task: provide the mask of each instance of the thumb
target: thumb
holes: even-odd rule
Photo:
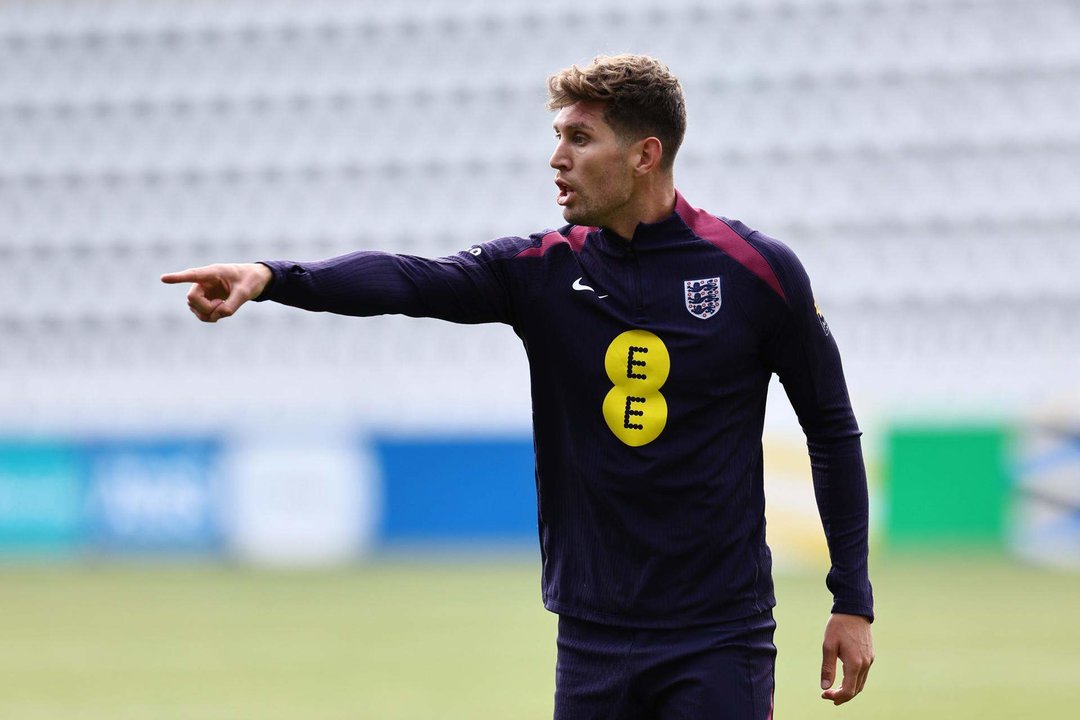
[[[248,287],[246,283],[238,283],[231,288],[228,297],[217,305],[211,314],[211,318],[214,322],[219,319],[230,317],[236,313],[242,305],[255,296],[253,290]]]
[[[220,302],[213,310],[211,314],[211,321],[215,321],[224,318],[231,317],[247,299],[239,296],[235,292],[225,300]]]
[[[821,671],[821,690],[827,690],[833,686],[835,677],[835,671],[837,659],[837,647],[833,644],[827,644],[823,646],[823,657]]]

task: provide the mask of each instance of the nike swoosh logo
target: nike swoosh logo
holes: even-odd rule
[[[591,287],[582,283],[581,280],[584,278],[580,277],[572,283],[572,288],[577,291],[591,291],[595,293],[596,291]],[[608,295],[598,295],[598,298],[601,299],[608,297]]]

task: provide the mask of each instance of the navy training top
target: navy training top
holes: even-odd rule
[[[675,212],[658,224],[639,224],[630,243],[608,230],[570,225],[528,237],[504,237],[437,260],[363,250],[321,262],[266,261],[274,276],[260,298],[311,310],[361,316],[400,314],[466,323],[502,322],[511,326],[524,344],[530,365],[543,599],[548,610],[591,621],[642,628],[686,627],[748,616],[775,606],[769,549],[766,544],[761,440],[770,375],[778,374],[807,438],[815,493],[832,561],[826,582],[833,595],[833,612],[873,616],[872,590],[868,577],[868,499],[859,430],[851,408],[837,346],[814,301],[808,276],[791,249],[743,224],[694,209],[677,192]]]

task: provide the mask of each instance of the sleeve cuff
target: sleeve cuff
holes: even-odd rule
[[[873,607],[858,603],[852,603],[840,601],[834,601],[831,612],[834,614],[858,615],[866,618],[872,624],[875,618]]]
[[[256,302],[263,302],[271,299],[272,292],[279,283],[279,279],[281,271],[277,264],[271,261],[256,261],[257,263],[265,266],[271,270],[271,278],[263,289],[259,296],[252,299]]]

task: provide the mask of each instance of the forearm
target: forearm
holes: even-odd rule
[[[321,311],[354,316],[370,316],[382,314],[421,314],[421,298],[403,271],[397,256],[382,252],[360,251],[325,260],[299,263],[288,261],[266,261],[262,263],[271,270],[272,279],[257,300],[268,300],[312,311]]]
[[[873,619],[873,595],[868,573],[868,550],[869,506],[864,462],[858,434],[829,439],[813,438],[808,440],[816,500],[830,553],[831,565],[826,582],[834,597],[833,612],[858,615]]]
[[[465,266],[454,258],[430,259],[372,251],[360,251],[326,260],[314,262],[269,261],[264,263],[272,272],[273,278],[259,298],[308,310],[356,316],[399,314],[415,317],[432,317],[466,323],[489,322],[503,319],[500,305],[501,293],[482,268]]]

